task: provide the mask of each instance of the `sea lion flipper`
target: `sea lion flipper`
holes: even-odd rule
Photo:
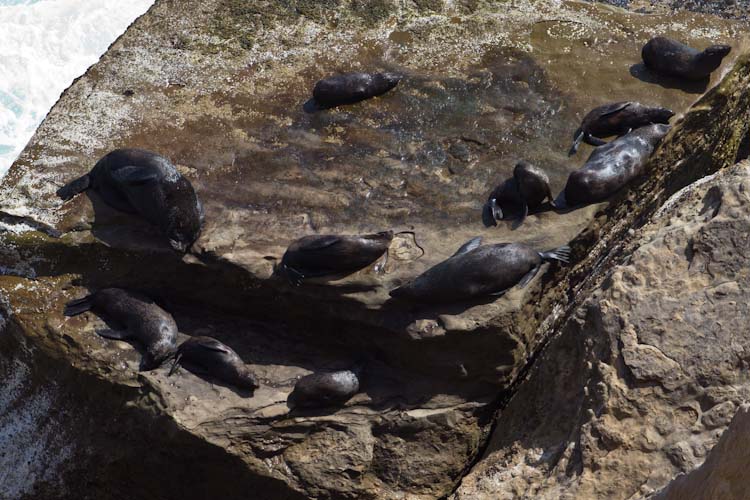
[[[477,248],[481,245],[482,241],[482,237],[478,236],[473,238],[469,240],[460,247],[453,255],[453,257],[469,252]]]
[[[612,105],[615,106],[611,109],[609,109],[601,114],[601,117],[604,117],[618,113],[618,112],[623,110],[632,104],[632,102],[623,102],[625,103],[621,103],[618,105]]]
[[[593,146],[601,146],[607,144],[607,142],[599,138],[589,134],[585,134],[584,141],[589,144]]]
[[[489,204],[493,219],[496,221],[502,220],[504,216],[502,209],[497,202],[496,198],[492,198],[489,203]]]
[[[568,156],[572,156],[575,155],[585,134],[582,128],[578,128],[574,136],[574,141],[568,153]]]
[[[228,354],[231,353],[227,347],[216,339],[205,337],[200,338],[192,342],[205,349]]]
[[[530,270],[521,280],[518,285],[520,288],[524,288],[536,275],[538,272],[540,268],[540,266],[536,266]]]
[[[88,296],[83,298],[74,300],[67,303],[64,310],[64,315],[69,317],[78,315],[91,309],[93,305],[92,300],[92,296]]]
[[[571,250],[569,246],[565,245],[548,251],[543,252],[539,252],[539,256],[545,261],[556,260],[560,261],[564,263],[569,263]]]
[[[91,179],[89,174],[86,174],[66,184],[55,192],[62,200],[67,201],[71,199],[78,194],[88,189],[91,184]]]
[[[125,166],[111,172],[111,175],[113,179],[123,184],[132,185],[141,185],[158,180],[158,174],[152,169],[146,168],[139,166]]]
[[[179,368],[180,366],[180,362],[182,357],[182,353],[178,353],[175,357],[173,361],[173,363],[168,374],[168,376],[172,376]]]
[[[529,209],[528,204],[525,199],[522,202],[522,209],[521,214],[519,220],[519,224],[521,224],[525,219],[528,215]]]
[[[115,340],[125,340],[129,338],[128,332],[125,330],[117,331],[119,330],[104,330],[100,331],[97,331],[96,334],[104,338]]]

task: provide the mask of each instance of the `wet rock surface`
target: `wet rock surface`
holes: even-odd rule
[[[39,445],[58,452],[36,455],[14,495],[51,498],[122,494],[122,498],[245,498],[249,490],[264,498],[439,498],[450,494],[478,456],[491,430],[498,399],[508,394],[550,333],[593,288],[586,276],[601,276],[600,261],[634,222],[634,205],[656,208],[680,186],[733,163],[747,124],[747,62],[743,60],[717,91],[686,115],[681,133],[665,140],[651,183],[625,190],[606,203],[563,214],[549,211],[530,215],[522,226],[484,227],[481,208],[490,192],[523,158],[547,170],[555,195],[591,150],[586,145],[573,161],[565,156],[574,131],[587,111],[604,102],[632,99],[684,113],[706,88],[655,79],[638,66],[640,46],[656,33],[677,36],[696,46],[735,40],[744,28],[731,21],[689,13],[644,16],[599,5],[571,2],[517,2],[514,8],[476,3],[314,2],[162,1],[136,22],[60,99],[1,185],[0,290],[7,319],[0,369],[25,375],[0,393],[0,419],[17,420],[20,408],[40,390],[51,403],[34,410]],[[139,373],[140,354],[130,344],[103,340],[95,332],[108,326],[91,313],[65,320],[62,305],[92,289],[112,286],[140,290],[173,314],[183,336],[211,336],[230,346],[248,363],[262,385],[253,395],[184,371],[167,378],[168,367]],[[142,147],[167,155],[192,182],[206,209],[206,225],[195,254],[184,258],[171,251],[155,228],[110,208],[92,193],[62,205],[53,192],[115,147]],[[513,289],[502,298],[436,307],[410,306],[389,299],[388,292],[450,255],[469,238],[479,235],[488,243],[517,240],[544,250],[574,241],[575,268],[546,267],[525,289]],[[271,275],[289,242],[307,234],[364,234],[388,229],[415,231],[395,238],[382,274],[373,266],[344,279],[295,287]],[[354,105],[310,114],[303,108],[317,79],[343,71],[397,71],[405,77],[389,94]],[[365,357],[361,391],[343,406],[311,410],[292,409],[286,402],[298,378],[312,372],[348,369]],[[623,358],[638,383],[680,389],[685,375],[675,375],[677,360],[635,333],[623,341]],[[475,467],[456,495],[475,494],[469,488],[494,462],[508,408],[500,416],[488,456]],[[716,434],[725,426],[738,398],[726,397],[697,418]],[[666,459],[674,465],[651,483],[666,482],[669,472],[698,462],[678,439]],[[611,448],[630,434],[600,426]],[[712,81],[716,84],[737,61],[738,50],[727,59]],[[531,419],[526,408],[514,410],[524,435]],[[568,397],[581,389],[579,375],[565,380]],[[606,360],[613,356],[603,347],[589,348]],[[534,365],[561,368],[561,364],[541,359]],[[549,399],[553,384],[538,393]]]

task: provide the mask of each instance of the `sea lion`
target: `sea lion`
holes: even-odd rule
[[[561,197],[557,201],[558,207],[572,207],[602,201],[623,187],[631,180],[641,174],[646,163],[658,144],[670,129],[670,125],[654,124],[639,128],[607,144],[596,148],[592,153],[582,168],[570,174]]]
[[[94,189],[107,204],[119,210],[130,213],[137,213],[156,226],[169,238],[170,245],[179,252],[186,252],[199,237],[204,220],[203,208],[190,182],[178,172],[174,165],[165,158],[155,153],[140,149],[116,149],[100,159],[89,173],[65,185],[56,192],[65,201],[88,189]]]
[[[202,336],[196,336],[189,339],[181,344],[177,349],[175,360],[168,375],[172,375],[180,365],[185,366],[188,370],[197,374],[206,374],[224,382],[244,389],[253,390],[259,387],[258,380],[234,350],[214,338]]]
[[[701,52],[672,39],[658,36],[651,39],[642,49],[642,59],[647,67],[658,73],[689,80],[703,80],[708,78],[712,72],[720,66],[724,57],[730,53],[731,47],[727,45],[712,45]]]
[[[495,221],[503,219],[505,215],[502,206],[520,207],[520,223],[528,216],[529,208],[536,209],[543,203],[545,199],[549,199],[552,206],[555,206],[549,185],[549,178],[543,170],[525,161],[519,161],[514,168],[513,178],[507,180],[493,190],[488,201],[492,216]]]
[[[360,384],[361,368],[352,370],[343,370],[331,372],[319,372],[306,375],[298,380],[288,400],[296,407],[317,407],[343,404],[359,391]]]
[[[394,235],[393,231],[384,231],[379,233],[363,235],[312,235],[303,237],[291,243],[284,254],[280,263],[276,270],[276,274],[287,277],[292,283],[299,285],[305,278],[320,277],[342,277],[363,269],[374,262],[387,252]]]
[[[178,328],[172,316],[157,305],[149,298],[141,294],[116,288],[105,288],[97,291],[83,298],[72,301],[65,305],[64,316],[74,316],[90,310],[108,320],[115,322],[121,331],[96,332],[102,337],[118,340],[134,340],[140,343],[145,349],[142,365],[142,370],[150,370],[156,368],[175,353]]]
[[[516,285],[523,287],[535,276],[544,261],[558,260],[565,263],[569,262],[570,248],[565,246],[544,252],[539,252],[524,244],[518,243],[504,243],[481,246],[481,237],[477,237],[464,244],[454,255],[429,269],[409,283],[389,292],[392,297],[428,303],[440,303],[453,302],[482,296],[501,295]]]
[[[582,140],[583,141],[594,146],[600,146],[607,143],[600,138],[616,135],[621,136],[636,128],[655,123],[669,124],[670,117],[674,116],[674,112],[666,108],[646,106],[637,102],[617,102],[593,108],[584,118],[580,126],[574,134],[574,142],[569,152],[569,156],[575,155]]]
[[[392,89],[398,84],[402,77],[393,73],[361,73],[355,72],[329,77],[317,82],[313,90],[313,97],[318,106],[328,108],[346,104],[353,104],[385,93]]]

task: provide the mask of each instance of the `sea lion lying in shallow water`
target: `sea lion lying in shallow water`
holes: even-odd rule
[[[615,135],[620,136],[640,127],[656,123],[668,124],[674,112],[666,108],[645,106],[637,102],[616,102],[595,108],[586,115],[574,135],[574,142],[569,152],[571,156],[576,153],[581,141],[596,146],[607,144],[601,138]]]
[[[709,78],[710,74],[720,66],[724,57],[730,53],[731,47],[727,45],[712,45],[701,52],[675,40],[664,37],[653,37],[642,49],[642,58],[646,66],[650,69],[661,74],[688,80],[703,80]]]

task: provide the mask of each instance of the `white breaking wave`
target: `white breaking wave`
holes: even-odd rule
[[[64,90],[105,52],[108,47],[132,22],[152,5],[155,0],[0,0],[0,178],[4,175],[31,137],[38,126]]]

